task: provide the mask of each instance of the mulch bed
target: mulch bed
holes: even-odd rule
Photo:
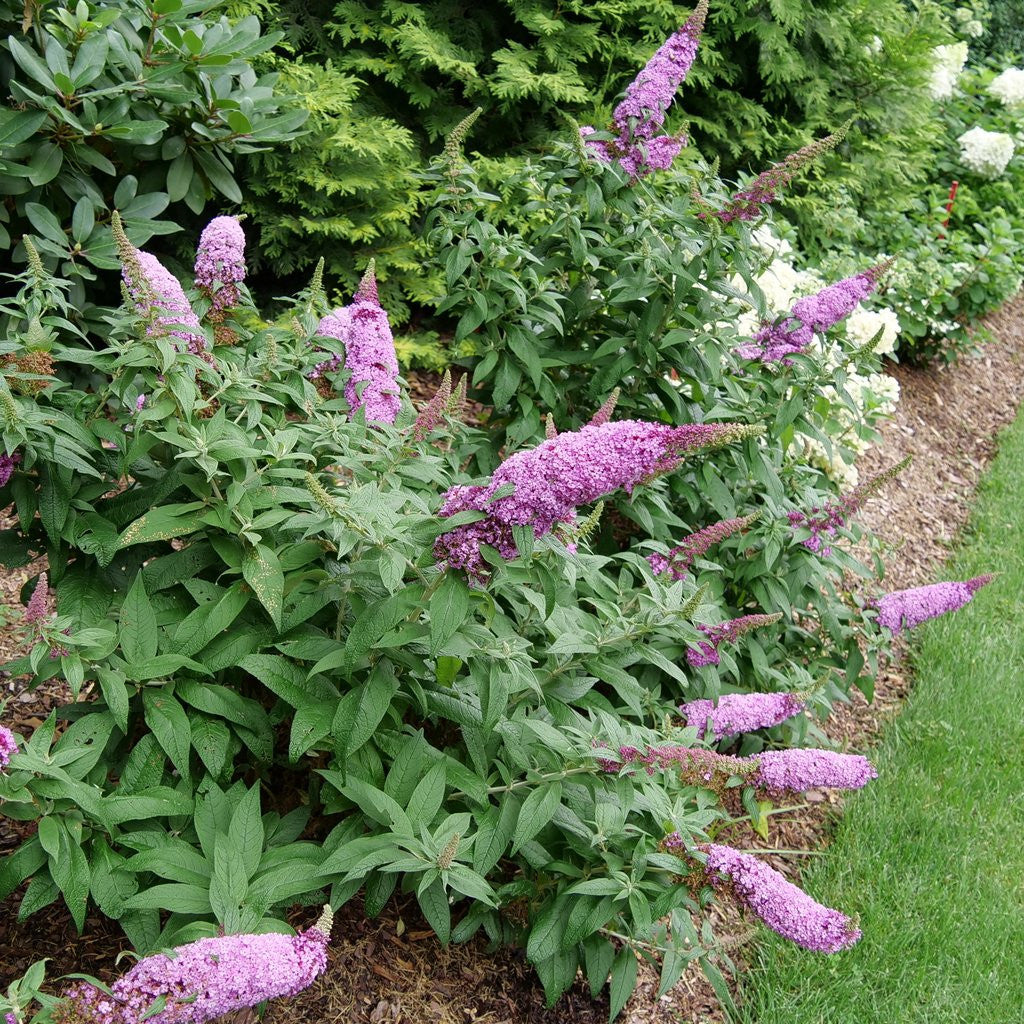
[[[999,340],[952,366],[889,367],[903,390],[895,418],[883,429],[883,439],[859,463],[862,479],[912,453],[914,463],[866,507],[859,520],[880,536],[887,548],[887,588],[894,589],[933,581],[969,515],[973,491],[996,446],[997,433],[1013,419],[1024,384],[1024,295],[1011,302],[987,321]],[[335,924],[328,972],[309,990],[294,999],[270,1005],[269,1024],[557,1024],[596,1024],[607,1019],[606,1000],[592,1001],[582,980],[550,1011],[531,969],[519,951],[489,951],[483,941],[442,949],[409,899],[393,899],[377,919],[367,920],[358,899],[340,911]],[[20,925],[16,919],[20,891],[0,905],[0,986],[42,956],[52,957],[49,976],[84,970],[107,980],[120,971],[114,960],[126,944],[116,924],[91,916],[80,939],[59,902]],[[689,971],[674,991],[655,1003],[656,975],[642,966],[640,984],[623,1017],[630,1024],[715,1024],[724,1020],[712,991],[697,970]],[[856,695],[850,704],[836,709],[825,730],[841,749],[863,750],[897,709],[910,683],[897,658],[880,675],[872,705]],[[825,845],[840,804],[833,793],[810,793],[802,810],[773,816],[769,842],[737,825],[727,839],[737,846],[816,850]],[[31,694],[18,692],[17,680],[0,679],[0,693],[9,698],[8,715],[26,732],[66,696],[58,686]],[[735,958],[753,929],[728,909],[721,911],[722,950]],[[10,611],[19,607],[19,587],[36,569],[25,568],[0,579],[0,598]],[[0,854],[20,842],[20,827],[0,817]],[[434,392],[436,377],[411,375],[412,395],[421,402]],[[10,655],[18,646],[17,625],[0,626],[0,656]],[[766,858],[791,878],[798,879],[801,856]],[[295,924],[314,921],[313,909],[297,914]]]

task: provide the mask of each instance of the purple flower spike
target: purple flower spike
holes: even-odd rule
[[[126,261],[123,266],[122,275],[129,292],[141,314],[146,316],[153,312],[156,317],[146,332],[151,336],[166,335],[179,339],[191,354],[200,355],[206,351],[206,340],[199,322],[178,281],[152,254],[136,249],[133,257],[143,280],[135,281],[133,270]]]
[[[686,143],[685,136],[659,134],[664,124],[666,113],[694,62],[708,9],[707,0],[699,0],[694,12],[681,28],[666,40],[627,88],[625,97],[615,109],[609,132],[616,137],[610,141],[593,140],[594,127],[581,126],[580,135],[591,154],[602,163],[617,161],[633,181],[655,170],[667,169]]]
[[[144,958],[112,986],[111,996],[84,982],[66,991],[64,1003],[54,1011],[54,1024],[137,1024],[157,999],[165,999],[165,1007],[146,1019],[154,1024],[203,1024],[227,1013],[252,1007],[267,999],[294,995],[309,986],[327,967],[326,953],[332,917],[327,906],[319,921],[307,931],[294,937],[277,933],[231,935],[197,940],[174,950],[173,956],[161,953]]]
[[[805,703],[793,693],[739,693],[723,695],[719,698],[717,704],[708,699],[700,699],[681,705],[680,710],[687,724],[702,730],[710,720],[710,726],[703,736],[717,741],[726,736],[773,727],[805,710]]]
[[[754,629],[777,622],[781,619],[781,612],[769,615],[761,614],[747,615],[732,619],[720,624],[712,625],[699,624],[697,628],[708,637],[708,641],[700,641],[697,647],[689,647],[686,652],[687,661],[693,667],[701,667],[720,664],[718,649],[723,642],[734,643],[742,635]]]
[[[20,453],[16,452],[12,455],[5,454],[0,454],[0,487],[5,486],[9,481],[13,473],[15,466],[21,461]]]
[[[811,951],[833,953],[852,946],[861,936],[861,932],[845,914],[818,903],[778,872],[751,855],[723,845],[709,844],[703,848],[707,854],[707,867],[712,885],[716,888],[727,887],[769,927],[778,934]]]
[[[245,236],[240,223],[236,217],[222,216],[213,219],[201,233],[194,270],[196,286],[211,296],[213,312],[217,313],[238,304],[239,296],[237,285],[245,279],[246,269],[244,256]]]
[[[695,560],[703,557],[712,546],[749,527],[758,518],[756,513],[748,516],[716,522],[684,538],[681,543],[670,550],[667,557],[659,554],[652,554],[647,558],[657,576],[668,572],[674,581],[685,578]]]
[[[754,783],[773,794],[800,793],[813,788],[859,789],[878,776],[875,768],[865,757],[824,750],[798,748],[764,752],[754,757],[759,765],[753,777]]]
[[[882,264],[830,285],[813,295],[803,297],[795,302],[790,315],[773,324],[766,324],[759,330],[752,343],[739,346],[735,352],[743,358],[758,359],[765,363],[781,361],[785,363],[789,356],[802,352],[812,341],[815,332],[824,332],[852,313],[858,303],[873,292],[882,273],[888,268],[888,264]]]
[[[962,582],[950,581],[897,591],[884,596],[879,603],[877,623],[887,628],[896,636],[904,629],[912,629],[924,622],[960,608],[970,601],[977,590],[991,581],[994,576],[987,574]]]
[[[49,614],[50,606],[47,574],[43,572],[39,576],[35,587],[24,612],[24,622],[31,623],[42,620]]]
[[[7,727],[0,725],[0,770],[5,769],[10,762],[11,758],[18,750],[16,739],[12,731]]]
[[[562,433],[531,450],[516,452],[500,465],[487,485],[450,487],[438,514],[445,519],[461,511],[478,510],[487,513],[487,519],[455,528],[437,539],[434,555],[444,567],[462,569],[478,582],[486,576],[480,549],[484,544],[494,547],[505,561],[518,556],[512,526],[530,526],[536,538],[549,533],[556,524],[573,522],[577,506],[590,503],[621,487],[630,493],[635,486],[674,468],[687,453],[704,448],[721,446],[753,434],[757,428],[735,424],[695,424],[673,427],[664,424],[627,420]],[[514,493],[494,500],[495,493],[507,484],[514,484]]]

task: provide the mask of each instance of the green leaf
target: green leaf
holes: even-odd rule
[[[90,891],[101,912],[108,918],[117,919],[124,913],[126,901],[137,892],[138,881],[133,873],[123,868],[126,858],[112,851],[104,838],[95,838],[92,844]]]
[[[263,654],[251,654],[239,661],[239,667],[261,681],[268,689],[294,708],[302,707],[311,700],[318,701],[336,699],[337,693],[331,685],[321,678],[310,677],[294,662],[282,656]]]
[[[173,650],[177,653],[188,656],[196,654],[215,638],[227,630],[248,604],[249,596],[244,593],[241,582],[235,582],[216,604],[205,603],[190,612],[180,624],[174,635]]]
[[[50,872],[61,891],[74,920],[80,934],[84,924],[87,898],[90,884],[90,873],[88,863],[79,841],[73,837],[61,822],[60,833],[60,846],[58,858],[50,858]]]
[[[305,704],[297,709],[293,719],[289,742],[289,761],[294,762],[312,747],[330,733],[338,702],[332,700],[311,704]]]
[[[130,821],[146,820],[158,817],[190,816],[194,807],[191,799],[178,791],[162,786],[154,786],[129,795],[115,795],[106,797],[103,801],[104,812],[108,821],[115,825]]]
[[[550,822],[561,801],[562,786],[560,782],[555,782],[534,789],[524,800],[513,835],[514,840],[513,853],[538,834],[544,826]]]
[[[548,959],[556,954],[560,949],[567,918],[565,899],[554,899],[546,905],[531,926],[526,949],[527,958],[535,964]]]
[[[465,583],[456,573],[451,572],[446,574],[440,585],[431,597],[429,604],[430,626],[430,654],[434,658],[466,621],[469,608],[469,590]]]
[[[205,513],[205,506],[200,502],[164,506],[148,512],[130,524],[122,533],[117,546],[121,549],[135,544],[166,540],[184,536],[197,530],[202,524],[202,518]]]
[[[512,840],[519,811],[519,804],[511,794],[505,794],[500,807],[489,806],[479,825],[473,847],[473,869],[483,876],[487,876],[504,854]]]
[[[337,707],[330,731],[337,741],[337,746],[343,757],[351,756],[371,738],[390,707],[391,703],[399,688],[399,683],[392,673],[376,669],[366,682],[346,694]]]
[[[632,949],[627,946],[620,951],[615,959],[611,973],[609,1000],[609,1022],[613,1022],[625,1006],[636,986],[638,970],[638,965],[636,956]]]
[[[406,807],[407,814],[415,826],[429,827],[440,809],[444,798],[446,779],[444,764],[439,763],[434,765],[418,783]]]
[[[443,946],[447,946],[451,936],[451,923],[450,908],[447,895],[443,884],[440,878],[436,878],[423,892],[417,892],[417,900],[426,920],[434,931]]]
[[[156,885],[129,898],[125,903],[127,909],[147,909],[166,910],[173,913],[207,915],[212,913],[209,890],[196,885],[179,883],[169,883]]]
[[[219,778],[224,775],[228,767],[231,749],[231,734],[229,729],[222,721],[191,711],[188,715],[190,724],[192,744],[204,765],[214,778]]]
[[[95,669],[102,695],[121,732],[127,734],[128,730],[129,696],[124,678],[119,674],[98,664]]]
[[[264,545],[260,544],[254,547],[247,548],[243,556],[242,569],[244,578],[277,627],[280,628],[283,601],[284,577],[278,557],[275,551]]]
[[[265,835],[260,812],[260,795],[258,786],[253,786],[239,802],[232,816],[228,831],[228,839],[234,857],[239,859],[245,872],[247,880],[253,877],[261,859]]]
[[[545,991],[546,1007],[551,1008],[571,985],[575,978],[578,965],[578,958],[575,948],[560,950],[553,955],[535,964],[536,971]]]
[[[30,138],[41,128],[47,117],[45,112],[36,110],[18,111],[3,108],[0,112],[0,147],[13,147]]]
[[[172,694],[162,689],[146,688],[142,690],[144,717],[146,722],[162,748],[186,782],[190,780],[191,725],[183,707]]]
[[[65,482],[63,474],[51,465],[45,471],[39,497],[39,516],[51,540],[55,542],[59,540],[70,511],[70,488]]]
[[[146,592],[141,570],[136,576],[121,608],[119,626],[119,638],[122,649],[129,664],[137,664],[153,658],[157,654],[158,633],[156,616]]]

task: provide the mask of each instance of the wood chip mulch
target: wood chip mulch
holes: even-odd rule
[[[883,439],[859,464],[862,479],[912,453],[915,461],[859,517],[888,547],[886,588],[895,589],[933,581],[969,515],[973,491],[995,449],[998,432],[1013,419],[1024,384],[1024,296],[1019,296],[987,321],[998,340],[951,366],[890,366],[903,394],[894,419],[883,429]],[[358,899],[340,911],[335,924],[328,972],[309,990],[296,998],[271,1004],[266,1018],[269,1024],[520,1024],[597,1024],[608,1019],[606,998],[593,1002],[581,978],[553,1010],[545,1009],[543,994],[521,952],[505,950],[490,952],[481,940],[444,950],[435,940],[410,899],[393,899],[377,919],[366,919]],[[49,955],[51,979],[65,972],[88,971],[108,980],[125,968],[114,966],[117,953],[127,946],[116,925],[91,916],[80,939],[59,902],[20,925],[16,919],[21,890],[0,906],[0,985],[17,976],[34,960]],[[622,1018],[629,1024],[719,1024],[725,1019],[709,986],[696,968],[688,972],[675,990],[656,1002],[657,975],[642,965],[639,987]],[[909,681],[897,658],[881,673],[872,705],[858,696],[833,713],[826,730],[840,749],[865,750],[907,693]],[[769,842],[737,826],[727,841],[748,848],[782,848],[814,852],[823,849],[841,804],[832,793],[810,793],[801,810],[773,816]],[[33,694],[16,692],[15,680],[0,680],[0,693],[11,699],[7,710],[28,727],[67,697],[58,690]],[[726,907],[718,910],[724,955],[742,959],[742,946],[757,930]],[[0,578],[0,600],[11,612],[19,606],[19,587],[39,569],[30,566]],[[410,386],[420,403],[433,394],[436,378],[410,374]],[[802,856],[766,856],[767,861],[797,880]],[[15,614],[12,625],[0,627],[0,655],[10,655],[18,643]],[[0,819],[0,853],[16,844],[20,834]],[[315,910],[299,913],[294,923],[313,922]]]

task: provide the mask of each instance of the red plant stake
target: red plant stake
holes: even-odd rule
[[[943,231],[940,231],[939,238],[944,240],[945,236],[945,229],[948,225],[958,188],[959,182],[955,179],[952,183],[946,207],[946,217],[942,224]]]

